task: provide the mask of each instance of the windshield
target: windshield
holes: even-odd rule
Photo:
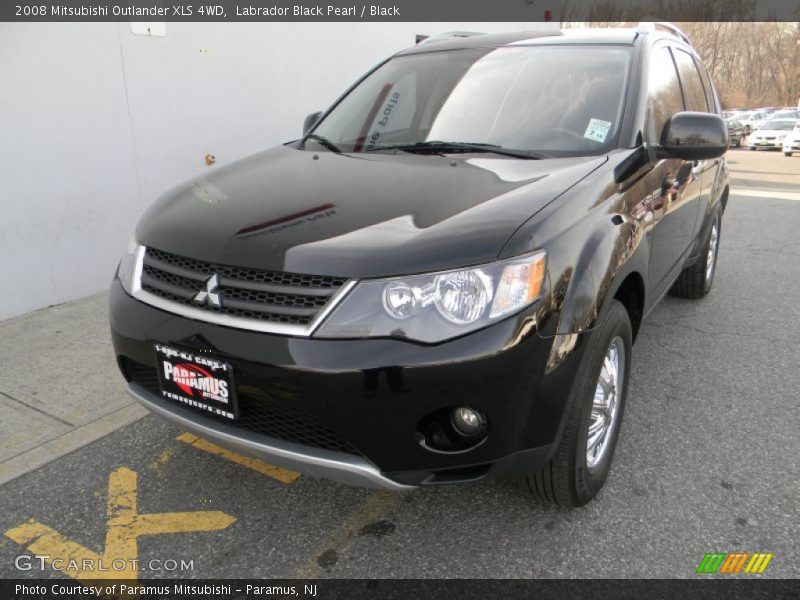
[[[792,130],[796,124],[796,120],[772,120],[767,122],[760,128],[763,130],[776,130],[780,131],[787,130]]]
[[[416,144],[449,142],[482,145],[555,156],[598,154],[609,149],[615,142],[618,134],[629,73],[630,54],[627,48],[602,46],[524,47],[520,46],[431,52],[395,57],[374,71],[342,100],[314,130],[308,144],[325,148],[324,141],[345,152],[370,152]]]

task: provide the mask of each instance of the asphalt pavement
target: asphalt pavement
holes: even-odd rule
[[[578,510],[544,508],[531,503],[519,481],[489,481],[471,485],[433,487],[406,493],[371,492],[297,474],[225,453],[151,414],[54,455],[17,471],[0,489],[0,577],[61,577],[63,572],[40,566],[35,557],[135,559],[138,577],[438,577],[483,578],[585,577],[692,578],[706,552],[765,552],[774,555],[762,577],[800,578],[800,438],[797,434],[800,399],[800,303],[800,156],[785,158],[781,153],[732,150],[728,156],[733,173],[732,192],[724,218],[718,268],[712,293],[700,302],[665,298],[644,323],[636,344],[628,402],[614,465],[606,487],[594,501]],[[110,371],[97,385],[118,400],[119,375]],[[62,568],[72,578],[87,575],[80,569],[72,571]]]

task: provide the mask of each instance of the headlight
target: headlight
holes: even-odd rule
[[[133,285],[137,260],[140,253],[144,251],[144,247],[138,244],[137,240],[133,239],[129,243],[125,254],[122,258],[118,266],[117,275],[125,291],[129,294],[133,294]]]
[[[546,252],[538,251],[532,254],[476,267],[451,271],[378,280],[361,281],[333,312],[313,336],[320,338],[396,337],[431,343],[443,341],[483,327],[527,307],[540,297],[545,274]]]

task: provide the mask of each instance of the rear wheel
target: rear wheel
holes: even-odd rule
[[[691,299],[698,299],[703,297],[710,291],[716,269],[721,230],[721,220],[719,212],[714,219],[701,255],[695,263],[682,271],[669,292],[674,296]]]
[[[608,475],[619,433],[627,391],[631,357],[632,331],[627,311],[619,301],[613,300],[608,312],[593,332],[569,396],[565,427],[558,447],[553,456],[543,468],[527,477],[528,488],[535,499],[542,503],[568,507],[582,506],[592,499],[603,486]]]

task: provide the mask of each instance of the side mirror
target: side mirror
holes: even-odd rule
[[[318,122],[321,117],[323,113],[320,111],[308,115],[305,119],[303,125],[303,136]]]
[[[727,127],[722,119],[718,115],[714,114],[695,112],[681,112],[672,116],[665,124],[661,136],[660,143],[656,148],[656,157],[661,158],[676,158],[689,161],[702,160],[716,158],[723,155],[727,151],[728,145],[728,134]]]

